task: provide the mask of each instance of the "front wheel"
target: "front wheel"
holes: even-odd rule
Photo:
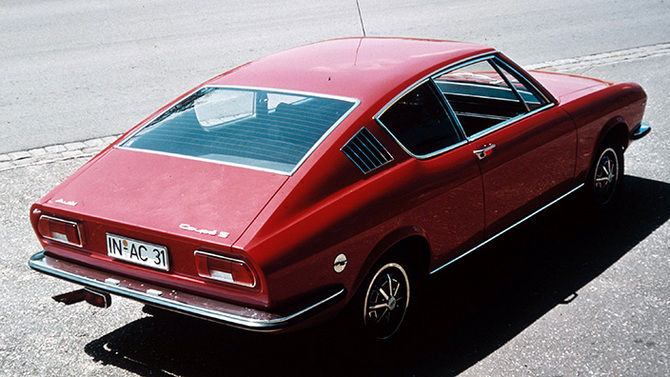
[[[366,330],[374,337],[378,339],[386,339],[392,336],[400,327],[405,317],[409,305],[410,293],[410,280],[406,271],[400,263],[388,262],[377,268],[365,287],[365,295],[363,305],[363,323]]]
[[[594,203],[599,207],[606,207],[614,200],[619,193],[623,174],[623,156],[622,149],[614,144],[610,144],[601,149],[595,166],[590,177],[590,181],[591,191]]]

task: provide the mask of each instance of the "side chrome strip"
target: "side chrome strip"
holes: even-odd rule
[[[335,304],[345,296],[345,289],[341,288],[314,303],[287,315],[281,315],[247,307],[228,303],[204,297],[181,291],[177,291],[149,283],[116,275],[48,256],[42,251],[32,256],[29,262],[29,266],[37,271],[78,284],[101,291],[122,296],[148,304],[166,309],[252,331],[272,331],[289,327]]]
[[[449,261],[445,264],[437,268],[430,272],[431,275],[439,271],[483,246],[520,224],[549,207],[576,191],[584,186],[584,183],[581,184],[549,203],[534,212],[493,236],[484,241],[484,242],[453,259]]]

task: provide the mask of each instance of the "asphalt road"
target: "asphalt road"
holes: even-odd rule
[[[149,1],[120,0],[111,2],[78,0],[41,1],[1,0],[0,8],[0,154],[121,133],[178,95],[211,77],[250,60],[287,48],[324,39],[362,35],[355,0],[337,2],[317,0],[277,1],[236,1],[204,0],[189,4],[177,0]],[[595,0],[566,0],[558,2],[495,1],[477,0],[434,1],[360,0],[367,35],[449,39],[483,43],[495,46],[522,65],[668,42],[670,26],[670,4],[665,0],[627,1]]]
[[[82,304],[66,307],[49,299],[75,286],[29,271],[26,259],[39,248],[28,222],[28,206],[84,163],[84,158],[0,171],[0,372],[2,376],[215,376],[227,375],[570,376],[670,376],[670,133],[666,121],[670,116],[668,96],[670,55],[594,61],[569,72],[615,80],[641,83],[649,95],[646,118],[653,128],[651,135],[633,144],[626,155],[625,200],[608,216],[591,216],[570,198],[428,280],[403,333],[389,345],[363,342],[333,325],[281,336],[250,334],[187,318],[150,316],[142,312],[142,305],[116,297],[113,307],[102,310]],[[359,34],[356,8],[346,10],[310,1],[279,5],[202,3],[196,11],[168,1],[153,4],[80,2],[18,3],[0,5],[0,110],[3,115],[0,153],[120,133],[177,94],[224,69],[270,52],[313,40]],[[388,1],[362,1],[368,34],[462,39],[493,44],[525,65],[669,42],[668,3],[570,2],[529,10],[519,3],[486,7],[478,2],[427,3],[423,9]]]

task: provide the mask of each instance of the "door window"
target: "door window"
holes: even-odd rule
[[[505,67],[490,60],[482,60],[440,75],[435,78],[435,83],[447,100],[459,121],[465,133],[469,137],[483,132],[511,119],[544,106],[547,102],[528,85],[522,82],[518,77]]]

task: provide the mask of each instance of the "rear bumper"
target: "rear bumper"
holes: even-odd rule
[[[318,300],[290,313],[278,314],[228,303],[175,290],[88,267],[49,256],[43,251],[34,255],[30,258],[29,265],[34,270],[100,291],[125,297],[154,306],[252,331],[277,331],[292,327],[336,304],[345,297],[345,289],[341,288],[325,294]]]

